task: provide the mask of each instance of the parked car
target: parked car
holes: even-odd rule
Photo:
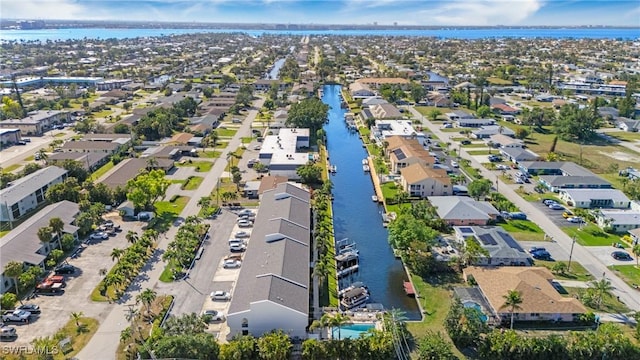
[[[24,304],[19,306],[15,309],[19,310],[23,310],[28,312],[32,314],[40,314],[41,312],[41,310],[38,305],[34,304]]]
[[[451,166],[454,168],[458,168],[459,166],[458,162],[455,161],[451,161]]]
[[[234,236],[237,238],[247,238],[251,236],[250,232],[246,231],[239,231],[234,234]]]
[[[532,254],[536,252],[543,251],[548,251],[545,248],[541,247],[532,247],[529,251],[530,254]]]
[[[243,209],[236,214],[239,216],[246,216],[244,215],[251,217],[255,216],[255,214],[252,210],[248,209]]]
[[[224,260],[223,267],[223,268],[228,269],[238,268],[241,266],[242,262],[239,260],[231,259],[227,259],[229,260]]]
[[[470,145],[472,142],[470,140],[464,139],[466,140],[462,140],[461,143],[463,145]]]
[[[557,203],[552,203],[554,204],[549,205],[549,208],[553,210],[565,210],[564,206],[561,205]]]
[[[54,269],[54,273],[57,275],[67,274],[71,274],[75,273],[76,269],[73,265],[67,264],[63,264],[58,266]]]
[[[31,313],[27,311],[21,310],[13,310],[15,311],[10,311],[2,315],[2,321],[5,322],[27,322],[31,316]]]
[[[218,301],[227,301],[231,299],[231,294],[229,293],[230,292],[218,290],[220,291],[215,291],[210,294],[211,300]]]
[[[497,171],[498,170],[502,170],[506,171],[510,169],[509,168],[507,165],[500,164],[496,166]]]
[[[557,203],[555,200],[551,199],[543,199],[542,202],[545,205],[549,206],[549,205]]]
[[[202,316],[206,317],[209,322],[220,322],[225,320],[225,317],[223,313],[219,311],[215,310],[204,310]]]
[[[0,339],[6,339],[17,338],[18,335],[17,335],[15,327],[9,326],[2,326],[0,329]]]
[[[527,217],[525,213],[521,212],[513,212],[509,213],[509,218],[515,220],[527,220]]]
[[[252,222],[247,220],[242,219],[237,222],[238,226],[242,228],[245,227],[251,227],[253,226]]]
[[[450,123],[446,123],[442,125],[441,128],[442,129],[446,129],[453,128],[453,125]]]
[[[581,217],[570,217],[566,220],[572,223],[583,223],[585,222],[583,218]]]
[[[567,211],[563,212],[562,216],[567,219],[573,217],[574,217],[573,211],[572,213],[570,210],[565,210]]]
[[[230,243],[229,250],[232,252],[244,252],[246,249],[246,245],[245,245],[241,243],[232,243],[231,245]]]
[[[611,253],[611,255],[614,259],[622,261],[629,261],[633,260],[631,256],[626,252],[622,251],[615,251]]]
[[[489,155],[488,158],[489,161],[492,162],[498,162],[502,161],[502,157],[498,155]]]
[[[551,256],[549,252],[545,251],[536,251],[538,252],[534,252],[532,255],[533,258],[539,260],[551,260]]]
[[[109,235],[105,232],[103,232],[99,231],[101,232],[96,232],[91,234],[89,237],[92,240],[104,240],[108,239]]]

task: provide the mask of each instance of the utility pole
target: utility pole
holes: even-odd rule
[[[572,242],[569,256],[568,267],[567,271],[569,272],[571,271],[570,268],[572,259],[572,255],[575,243],[576,243],[576,236],[574,235],[572,239]]]

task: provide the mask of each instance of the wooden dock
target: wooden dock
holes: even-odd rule
[[[373,158],[370,156],[367,157],[369,167],[370,169],[369,173],[372,179],[376,197],[377,195],[378,202],[384,204],[384,196],[381,187],[380,181],[375,167]]]

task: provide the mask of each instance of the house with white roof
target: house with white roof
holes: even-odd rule
[[[426,134],[420,131],[417,131],[413,126],[412,122],[408,120],[376,120],[374,125],[371,129],[371,139],[378,143],[382,143],[390,137],[395,136],[401,137],[407,139],[416,139],[420,145],[424,146],[428,138]]]
[[[564,189],[559,192],[560,199],[566,202],[570,206],[589,209],[596,208],[607,208],[628,209],[632,203],[629,199],[622,191],[615,189]]]
[[[271,175],[284,176],[290,179],[300,179],[296,172],[299,167],[305,165],[310,161],[310,154],[308,151],[310,145],[309,140],[309,129],[289,128],[282,128],[277,135],[270,135],[264,138],[258,158],[259,161],[268,168]]]
[[[60,183],[66,179],[67,174],[67,170],[56,166],[49,166],[14,181],[7,187],[0,191],[0,221],[14,221],[34,209],[45,201],[46,191],[52,185]]]
[[[310,268],[311,226],[310,195],[308,191],[290,183],[281,183],[274,188],[263,192],[260,205],[232,298],[227,315],[227,324],[230,329],[229,337],[240,335],[251,335],[257,337],[279,328],[292,337],[306,338],[306,329],[309,324]]]
[[[607,210],[603,209],[598,211],[596,215],[596,221],[599,227],[603,229],[609,229],[616,233],[624,233],[634,229],[640,228],[640,211],[636,210]]]
[[[444,220],[450,225],[486,225],[490,220],[494,220],[499,216],[499,211],[490,203],[486,201],[477,201],[469,197],[461,196],[428,196],[429,202],[434,206],[439,217]]]

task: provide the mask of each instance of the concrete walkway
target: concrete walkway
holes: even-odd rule
[[[130,305],[135,305],[136,310],[140,306],[135,304],[135,297],[146,288],[156,288],[165,264],[161,259],[161,255],[176,234],[178,227],[173,226],[170,230],[161,236],[156,250],[150,262],[146,264],[142,271],[120,300],[115,304],[110,312],[100,325],[96,333],[85,347],[76,357],[82,360],[105,360],[114,359],[119,342],[121,331],[130,325],[125,318]],[[201,197],[210,195],[211,191],[216,185],[227,164],[226,157],[227,153],[232,152],[242,145],[241,138],[250,132],[250,125],[258,114],[258,110],[251,110],[239,130],[229,142],[226,148],[217,160],[212,168],[206,175],[201,185],[195,192],[179,216],[185,218],[191,215],[197,215],[199,211],[198,201]],[[254,109],[260,109],[265,99],[261,98],[254,102]]]
[[[547,234],[553,237],[558,245],[565,253],[569,254],[573,240],[557,226],[543,213],[532,204],[520,197],[511,186],[501,181],[498,176],[485,168],[461,147],[461,157],[470,160],[471,165],[479,170],[483,177],[492,181],[503,195],[517,206],[520,210],[526,214],[529,220],[535,223],[545,230]],[[622,302],[634,311],[640,310],[640,293],[629,286],[595,256],[582,246],[576,243],[573,252],[573,260],[579,262],[597,279],[605,277],[609,280],[614,288],[613,294],[619,297]],[[449,138],[455,137],[458,133],[447,133],[442,131],[412,107],[406,107],[414,116],[422,121],[423,125],[427,128],[443,142],[456,143]]]

